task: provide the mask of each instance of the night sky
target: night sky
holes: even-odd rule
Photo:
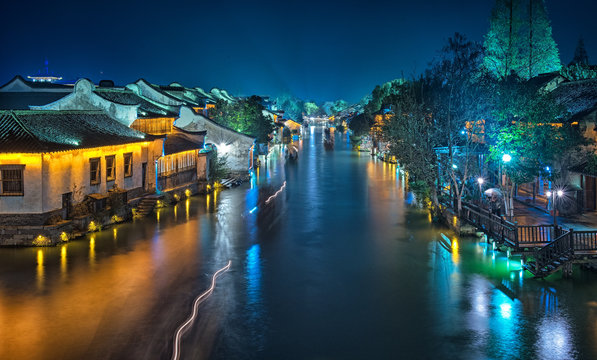
[[[45,72],[44,61],[48,58],[50,72],[68,79],[86,77],[93,80],[112,79],[118,84],[130,83],[142,77],[154,83],[165,84],[176,81],[186,86],[198,86],[208,90],[214,86],[226,89],[235,95],[261,94],[274,96],[281,92],[288,92],[301,98],[322,101],[342,98],[355,102],[378,84],[404,75],[408,77],[423,70],[448,38],[456,31],[480,41],[488,28],[493,0],[365,1],[176,1],[147,1],[107,0],[99,2],[66,0],[37,2],[23,1],[2,1],[0,29],[2,52],[0,59],[0,83],[5,83],[18,73],[24,76]],[[554,38],[558,44],[562,61],[567,64],[572,58],[579,36],[583,35],[591,63],[597,63],[597,28],[594,24],[597,5],[596,0],[547,0]]]

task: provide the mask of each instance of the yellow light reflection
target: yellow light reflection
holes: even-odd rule
[[[157,209],[156,212],[156,217],[158,224],[160,221],[160,209]]]
[[[186,218],[187,222],[189,220],[189,216],[190,212],[189,213],[190,205],[190,199],[187,199],[185,203],[185,210]]]
[[[451,246],[452,250],[452,259],[455,265],[458,265],[459,263],[460,258],[459,257],[459,244],[457,239],[453,237]]]
[[[177,203],[174,207],[174,219],[176,222],[177,218],[177,211],[178,205]]]
[[[44,256],[43,252],[40,248],[38,251],[37,249],[37,263],[36,274],[37,286],[38,290],[43,290],[45,277],[44,268]]]
[[[61,248],[60,261],[60,268],[62,279],[66,278],[67,272],[67,252],[66,245],[63,245]]]
[[[95,235],[93,235],[90,237],[89,248],[89,262],[91,267],[94,267],[95,265],[96,260],[95,245]]]
[[[206,199],[206,211],[209,212],[210,210],[210,194],[207,194]]]
[[[115,243],[117,240],[117,228],[113,228],[113,239]]]

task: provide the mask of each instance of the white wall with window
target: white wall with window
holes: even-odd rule
[[[62,195],[71,192],[75,203],[82,201],[85,196],[92,193],[105,193],[115,185],[121,189],[129,190],[141,187],[143,183],[142,174],[142,163],[152,164],[162,151],[162,138],[153,141],[86,149],[48,153],[20,154],[0,153],[0,214],[21,213],[42,213],[62,209]],[[155,171],[153,166],[147,166],[145,181],[147,189],[155,188]]]

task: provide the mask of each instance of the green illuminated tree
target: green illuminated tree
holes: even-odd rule
[[[490,19],[490,29],[486,35],[484,44],[485,50],[484,66],[487,71],[499,79],[503,79],[513,74],[525,79],[533,77],[538,74],[556,71],[561,68],[558,49],[556,44],[552,37],[552,31],[543,0],[496,0]]]
[[[268,142],[269,134],[272,133],[275,127],[272,120],[268,116],[264,116],[263,112],[264,108],[261,104],[261,99],[255,95],[250,97],[236,102],[228,102],[224,100],[218,100],[215,109],[209,114],[217,123],[244,134],[255,137],[259,143]]]
[[[550,166],[558,178],[557,182],[566,183],[566,167],[571,163],[570,159],[581,151],[582,145],[586,145],[587,141],[578,129],[567,121],[567,115],[564,109],[555,101],[550,93],[542,92],[521,81],[510,80],[498,83],[494,91],[492,118],[487,124],[486,130],[490,144],[489,151],[489,158],[500,165],[503,173],[507,175],[507,181],[503,184],[503,189],[506,196],[506,216],[513,216],[513,197],[514,185],[526,183],[532,181],[543,172],[546,165]],[[512,160],[506,164],[502,163],[502,157],[505,153],[511,155]]]
[[[304,113],[309,116],[313,115],[314,114],[319,111],[319,107],[313,102],[305,102],[304,105]]]
[[[523,77],[528,79],[542,73],[547,73],[560,70],[561,64],[556,43],[553,39],[551,26],[545,6],[544,0],[528,0],[527,11],[527,21],[524,26],[527,46],[521,49],[521,53],[526,60],[527,74],[522,73]]]
[[[284,117],[296,121],[302,121],[302,116],[304,108],[303,101],[291,95],[286,93],[278,96],[275,100],[276,106],[279,109],[284,110]]]

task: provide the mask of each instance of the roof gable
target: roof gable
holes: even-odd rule
[[[147,141],[144,134],[133,129],[127,127],[100,111],[0,111],[0,152],[48,152],[116,145]]]

